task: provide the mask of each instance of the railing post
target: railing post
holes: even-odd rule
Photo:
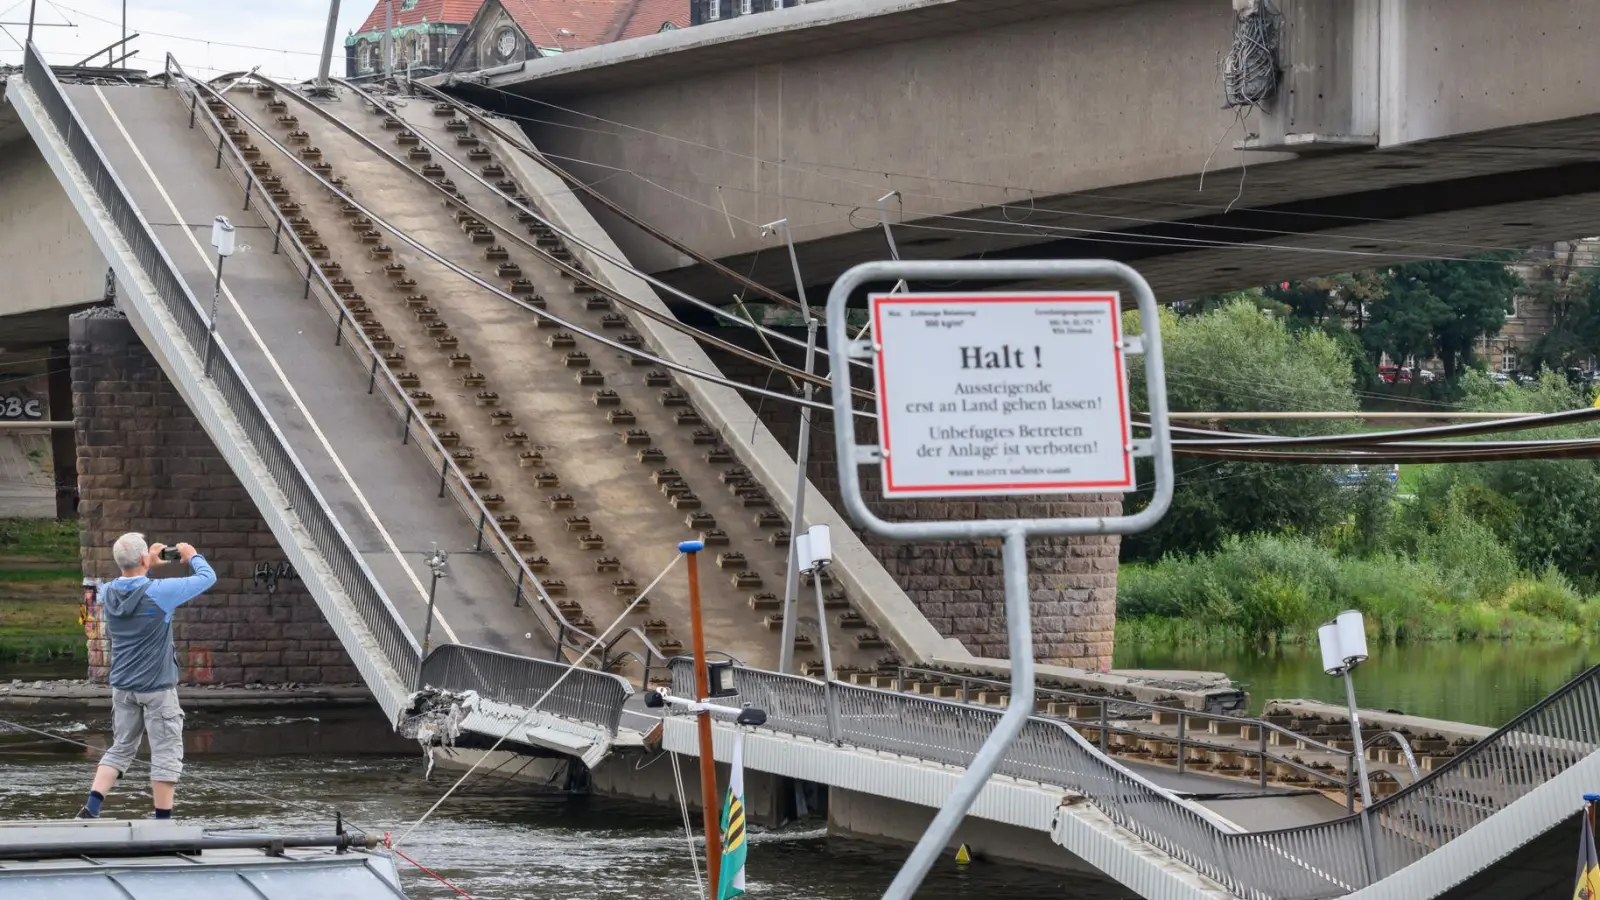
[[[189,128],[192,129],[196,126],[196,109],[198,101],[198,93],[191,94],[191,99],[189,121]]]
[[[275,229],[273,251],[275,255],[280,252],[280,248],[283,225],[283,219],[279,218]]]
[[[409,429],[412,419],[412,407],[408,404],[406,408],[406,412],[403,427],[402,445],[409,444]]]
[[[477,526],[477,535],[475,551],[481,551],[483,548],[483,540],[484,528],[487,512],[486,510],[481,510]]]
[[[836,693],[833,681],[829,680],[824,682],[825,703],[828,725],[829,740],[836,745],[842,744],[841,726]]]
[[[244,199],[244,203],[243,207],[244,211],[249,211],[251,206],[251,202],[253,187],[253,182],[246,172]]]
[[[1355,779],[1354,759],[1354,755],[1347,755],[1345,794],[1346,800],[1347,812],[1353,814],[1354,810]]]
[[[222,166],[223,144],[229,139],[225,131],[218,134],[219,141],[218,142],[215,163],[215,168],[219,170]]]
[[[304,283],[303,299],[309,299],[312,272],[314,271],[315,265],[314,261],[308,260]]]
[[[514,596],[514,608],[520,608],[522,604],[523,590],[524,570],[519,564]]]
[[[369,373],[369,380],[368,395],[373,394],[375,389],[375,382],[376,370],[379,363],[379,359],[374,353]]]
[[[336,333],[335,346],[340,346],[342,343],[342,335],[345,318],[345,313],[342,303],[336,325]]]
[[[1100,749],[1102,753],[1108,753],[1108,731],[1109,723],[1108,702],[1109,698],[1102,697],[1100,704],[1100,719],[1099,742]]]
[[[554,661],[558,662],[561,660],[566,631],[566,623],[562,622],[559,629],[555,646]]]
[[[438,497],[442,499],[445,495],[449,460],[448,454],[441,459],[440,478]]]
[[[1258,756],[1259,784],[1261,788],[1266,789],[1268,780],[1267,767],[1267,739],[1265,723],[1257,725],[1258,735]]]
[[[1177,739],[1178,747],[1177,772],[1182,775],[1185,770],[1185,763],[1186,755],[1185,748],[1186,726],[1187,715],[1180,709],[1178,720],[1178,735]]]

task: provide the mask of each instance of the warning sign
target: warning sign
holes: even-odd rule
[[[1135,487],[1118,293],[1044,293],[875,294],[869,298],[875,341],[879,427],[886,497],[1127,491]]]

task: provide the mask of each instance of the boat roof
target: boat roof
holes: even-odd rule
[[[197,825],[150,820],[73,820],[55,821],[0,822],[0,897],[15,900],[186,900],[404,900],[393,861],[387,854],[352,850],[337,852],[331,848],[284,848],[281,843],[295,838],[242,832],[207,830]]]

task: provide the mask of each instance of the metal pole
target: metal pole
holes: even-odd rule
[[[329,80],[333,45],[335,40],[340,4],[340,0],[331,0],[325,34],[325,39],[320,58],[318,76],[315,87],[322,91],[329,91]]]
[[[813,569],[813,578],[823,660],[825,680],[830,681],[834,680],[835,674],[831,654],[831,650],[825,608],[825,602],[822,583],[823,567],[819,565]]]
[[[392,8],[393,0],[385,0],[385,30],[382,43],[382,49],[384,57],[384,72],[386,80],[392,80]]]
[[[209,377],[209,366],[212,353],[212,348],[216,340],[216,328],[220,298],[223,265],[226,258],[219,253],[208,332],[208,339],[204,354],[203,367],[204,374]]]
[[[1027,532],[1018,526],[1007,532],[1004,539],[1003,554],[1008,633],[1012,675],[1012,692],[1007,708],[994,730],[974,758],[884,895],[884,900],[909,900],[957,830],[968,810],[1026,724],[1033,711],[1035,695],[1034,664],[1027,577]]]
[[[1353,747],[1362,802],[1360,822],[1368,872],[1369,884],[1378,881],[1379,872],[1370,818],[1371,797],[1356,699],[1351,671],[1351,667],[1347,667],[1343,675],[1346,692]]]
[[[798,543],[794,540],[805,528],[804,511],[812,418],[809,402],[812,398],[814,385],[807,379],[801,388],[806,405],[801,407],[799,439],[796,455],[797,471],[795,492],[791,520],[791,543],[785,585],[780,652],[779,673],[794,674],[794,641],[797,615],[799,570],[801,562],[798,558]],[[808,314],[805,371],[808,376],[814,373],[817,320]],[[833,669],[829,666],[829,679]]]
[[[121,31],[121,42],[125,44],[128,39],[127,26],[127,0],[123,0],[122,4]],[[110,59],[110,54],[108,50],[108,63]]]
[[[824,568],[820,565],[812,569],[819,626],[819,637],[823,654],[825,703],[830,739],[836,744],[842,741],[837,693],[834,686],[835,672],[831,655],[831,644],[827,625],[821,575]]]
[[[431,628],[435,617],[436,591],[440,574],[436,571],[432,574],[423,639],[421,646],[421,656],[419,660],[414,687],[414,691],[420,691],[422,687],[423,663],[429,652],[431,637]]]
[[[427,615],[425,623],[420,655],[415,680],[414,691],[421,691],[423,684],[423,663],[427,656],[431,645],[431,629],[435,616],[436,594],[438,582],[445,575],[444,567],[447,554],[440,551],[436,542],[432,552],[425,560],[432,573],[427,608]]]
[[[26,43],[32,45],[37,0],[30,0],[30,5],[28,23],[28,28],[26,36]],[[42,60],[42,53],[40,55]]]
[[[698,713],[699,759],[704,826],[705,830],[707,870],[710,896],[716,896],[720,874],[720,818],[717,801],[717,787],[710,711],[704,710]],[[686,550],[687,556],[692,642],[694,655],[696,700],[703,702],[709,698],[709,684],[698,574],[698,550]]]

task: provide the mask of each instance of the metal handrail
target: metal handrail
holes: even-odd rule
[[[1369,883],[1358,816],[1280,830],[1242,833],[1126,769],[1063,721],[1033,717],[998,771],[1002,774],[1077,791],[1115,822],[1167,854],[1251,900],[1315,900],[1349,893]],[[1413,786],[1372,805],[1379,879],[1393,874],[1475,826],[1600,747],[1600,666],[1595,666]],[[997,710],[872,688],[735,667],[733,684],[743,700],[761,707],[768,713],[766,727],[778,732],[963,767],[1002,714]],[[687,695],[693,691],[690,665],[673,662],[674,690]],[[830,703],[842,709],[830,718]]]
[[[1265,762],[1269,760],[1307,775],[1333,784],[1346,792],[1347,805],[1353,804],[1355,782],[1353,767],[1354,754],[1262,719],[1191,710],[1143,701],[1043,687],[1035,689],[1040,696],[1056,697],[1099,706],[1101,711],[1098,721],[1055,716],[1048,717],[1099,730],[1099,750],[1109,753],[1107,734],[1118,734],[1177,742],[1178,748],[1177,770],[1184,773],[1186,761],[1183,751],[1186,746],[1251,755],[1260,761],[1259,782],[1265,788],[1268,778]],[[1223,722],[1258,729],[1257,747],[1246,748],[1194,739],[1185,735],[1189,719]],[[1171,738],[1116,725],[1108,710],[1112,704],[1134,710],[1178,715],[1178,734]],[[1277,733],[1307,750],[1326,753],[1343,760],[1346,769],[1343,777],[1337,777],[1288,757],[1271,753],[1268,749],[1267,733]],[[969,683],[1010,689],[1009,682],[915,667],[901,666],[897,676],[901,692],[907,674],[921,676],[921,680],[955,681],[960,683],[962,703],[970,703]]]
[[[634,691],[625,679],[605,672],[565,666],[509,653],[455,644],[444,644],[434,649],[422,662],[421,675],[424,684],[454,691],[473,689],[483,694],[482,685],[496,685],[501,687],[490,699],[531,709],[538,702],[539,710],[583,722],[599,724],[614,736],[617,732],[626,701]]]
[[[523,581],[530,583],[554,623],[540,619],[540,624],[558,648],[580,653],[586,645],[573,645],[564,638],[569,633],[593,642],[596,638],[567,621],[492,515],[475,492],[466,488],[466,475],[430,428],[423,426],[419,435],[410,427],[425,420],[391,370],[382,363],[382,356],[362,329],[357,326],[350,332],[354,339],[350,343],[354,354],[357,344],[368,352],[364,362],[370,363],[370,376],[376,385],[381,370],[386,400],[405,414],[404,441],[415,433],[425,457],[431,448],[441,470],[441,489],[447,488],[469,514],[478,514],[479,541],[487,530],[501,546],[495,556],[503,562],[508,558],[518,561],[512,571],[517,573],[514,605],[520,605]],[[259,191],[266,207],[272,210],[275,221],[275,243],[287,235],[290,244],[307,263],[308,294],[311,283],[319,286],[319,302],[337,309],[336,345],[344,340],[346,322],[356,323],[350,311],[282,214],[233,142],[228,139],[220,122],[207,105],[199,102],[200,86],[238,115],[242,112],[208,84],[203,84],[185,73],[177,60],[168,54],[169,67],[176,70],[183,82],[192,86],[191,120],[199,107],[204,107],[208,122],[216,129],[219,146],[228,145],[246,183],[246,204],[252,189]],[[254,205],[258,215],[266,220],[259,203]]]
[[[331,576],[355,605],[384,658],[397,674],[415,667],[420,649],[359,553],[248,382],[227,346],[215,338],[200,304],[140,212],[36,47],[29,41],[24,57],[24,78],[107,213],[116,234],[127,244],[154,288],[154,296],[178,325],[178,335],[198,357],[209,348],[215,359],[208,377],[230,412],[239,420],[254,450],[287,500],[288,506],[327,565]],[[371,686],[390,715],[397,711],[400,701],[396,685]]]

